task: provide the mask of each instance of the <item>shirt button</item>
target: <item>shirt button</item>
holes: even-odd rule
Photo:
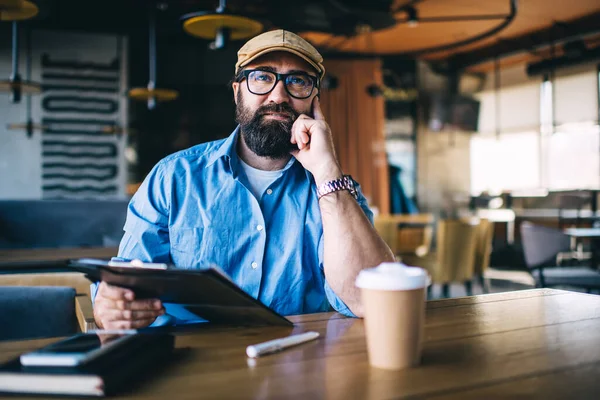
[[[256,229],[259,231],[262,231],[263,230],[263,226],[261,225],[257,225]]]
[[[272,189],[269,188],[269,190],[268,188],[266,192],[268,195],[272,194],[273,190],[272,192]]]
[[[255,262],[252,262],[251,266],[254,270],[255,269],[258,267],[258,264]]]

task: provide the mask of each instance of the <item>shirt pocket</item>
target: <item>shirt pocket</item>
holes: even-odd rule
[[[214,264],[229,273],[230,261],[230,229],[225,227],[209,225],[204,227],[204,232],[201,249],[201,256],[203,264],[204,265]]]
[[[171,254],[174,264],[182,268],[194,269],[200,266],[207,266],[210,264],[215,264],[221,268],[227,270],[229,265],[230,232],[228,228],[209,226],[202,227],[186,228],[181,228],[171,233]]]
[[[201,251],[203,239],[203,233],[204,229],[201,227],[194,227],[192,228],[185,228],[171,229],[169,233],[171,256],[174,264],[179,268],[192,269],[202,265],[202,260]]]

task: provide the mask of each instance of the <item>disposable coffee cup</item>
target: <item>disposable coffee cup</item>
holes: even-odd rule
[[[399,263],[383,263],[377,267],[363,270],[359,274],[356,280],[356,286],[361,289],[369,361],[372,366],[379,368],[396,370],[418,365],[420,362],[423,336],[426,290],[431,281],[425,269],[414,267],[409,267]]]

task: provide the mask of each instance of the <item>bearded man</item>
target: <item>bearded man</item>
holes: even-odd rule
[[[171,155],[160,161],[148,175],[130,203],[118,256],[122,260],[138,259],[147,262],[172,263],[181,268],[192,268],[209,263],[217,264],[247,293],[282,315],[322,312],[333,309],[346,315],[361,317],[363,312],[359,292],[353,283],[359,271],[393,259],[393,254],[373,228],[371,213],[357,183],[349,175],[344,175],[335,154],[331,131],[323,116],[318,97],[320,84],[325,72],[322,56],[312,45],[293,33],[281,29],[259,35],[248,41],[239,51],[232,84],[238,126],[228,138],[198,145]],[[95,320],[100,327],[106,329],[142,328],[170,315],[170,311],[157,299],[136,299],[133,291],[103,283],[93,288]]]

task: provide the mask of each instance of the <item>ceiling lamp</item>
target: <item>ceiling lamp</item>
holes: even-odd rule
[[[18,84],[14,82],[20,81],[20,78],[18,74],[13,73],[14,77],[16,74],[16,79],[12,80],[10,85],[10,89],[13,100],[20,100],[20,96],[22,93],[26,93],[26,123],[8,124],[7,127],[8,130],[25,130],[28,138],[31,138],[36,130],[42,131],[47,128],[39,124],[34,123],[32,117],[32,100],[31,95],[42,92],[40,85],[30,82],[31,72],[31,32],[27,30],[26,39],[26,47],[27,51],[26,64],[26,73],[27,81]],[[18,36],[18,32],[13,32],[13,39]],[[13,22],[13,29],[17,29],[16,22]],[[16,43],[15,48],[19,48],[18,43]],[[13,54],[13,59],[18,59],[18,54],[15,58]],[[15,72],[17,67],[13,67]],[[0,82],[1,87],[4,82]]]
[[[155,108],[157,102],[174,101],[178,96],[178,92],[172,89],[156,88],[157,71],[156,38],[156,14],[155,9],[151,6],[149,14],[149,81],[146,88],[133,88],[128,92],[128,96],[134,100],[141,101],[146,101],[148,109],[151,110]]]
[[[263,30],[263,25],[261,22],[242,16],[229,13],[226,10],[226,0],[219,0],[219,6],[215,12],[198,12],[186,14],[182,18],[184,30],[190,35],[204,39],[213,40],[209,46],[212,50],[225,48],[230,40],[240,40],[247,39],[256,35]]]
[[[41,87],[39,84],[29,81],[30,80],[23,81],[19,73],[19,45],[18,24],[15,20],[13,23],[12,40],[12,73],[9,80],[0,81],[0,91],[9,92],[11,93],[11,101],[18,104],[21,100],[23,93],[30,94],[39,94],[41,91]]]
[[[37,6],[33,3],[29,1],[25,0],[0,0],[0,21],[17,21],[26,20],[32,18],[38,14],[39,10]]]
[[[409,6],[404,9],[407,15],[406,23],[407,23],[409,27],[416,27],[418,24],[418,18],[417,11],[414,7],[410,6]]]

